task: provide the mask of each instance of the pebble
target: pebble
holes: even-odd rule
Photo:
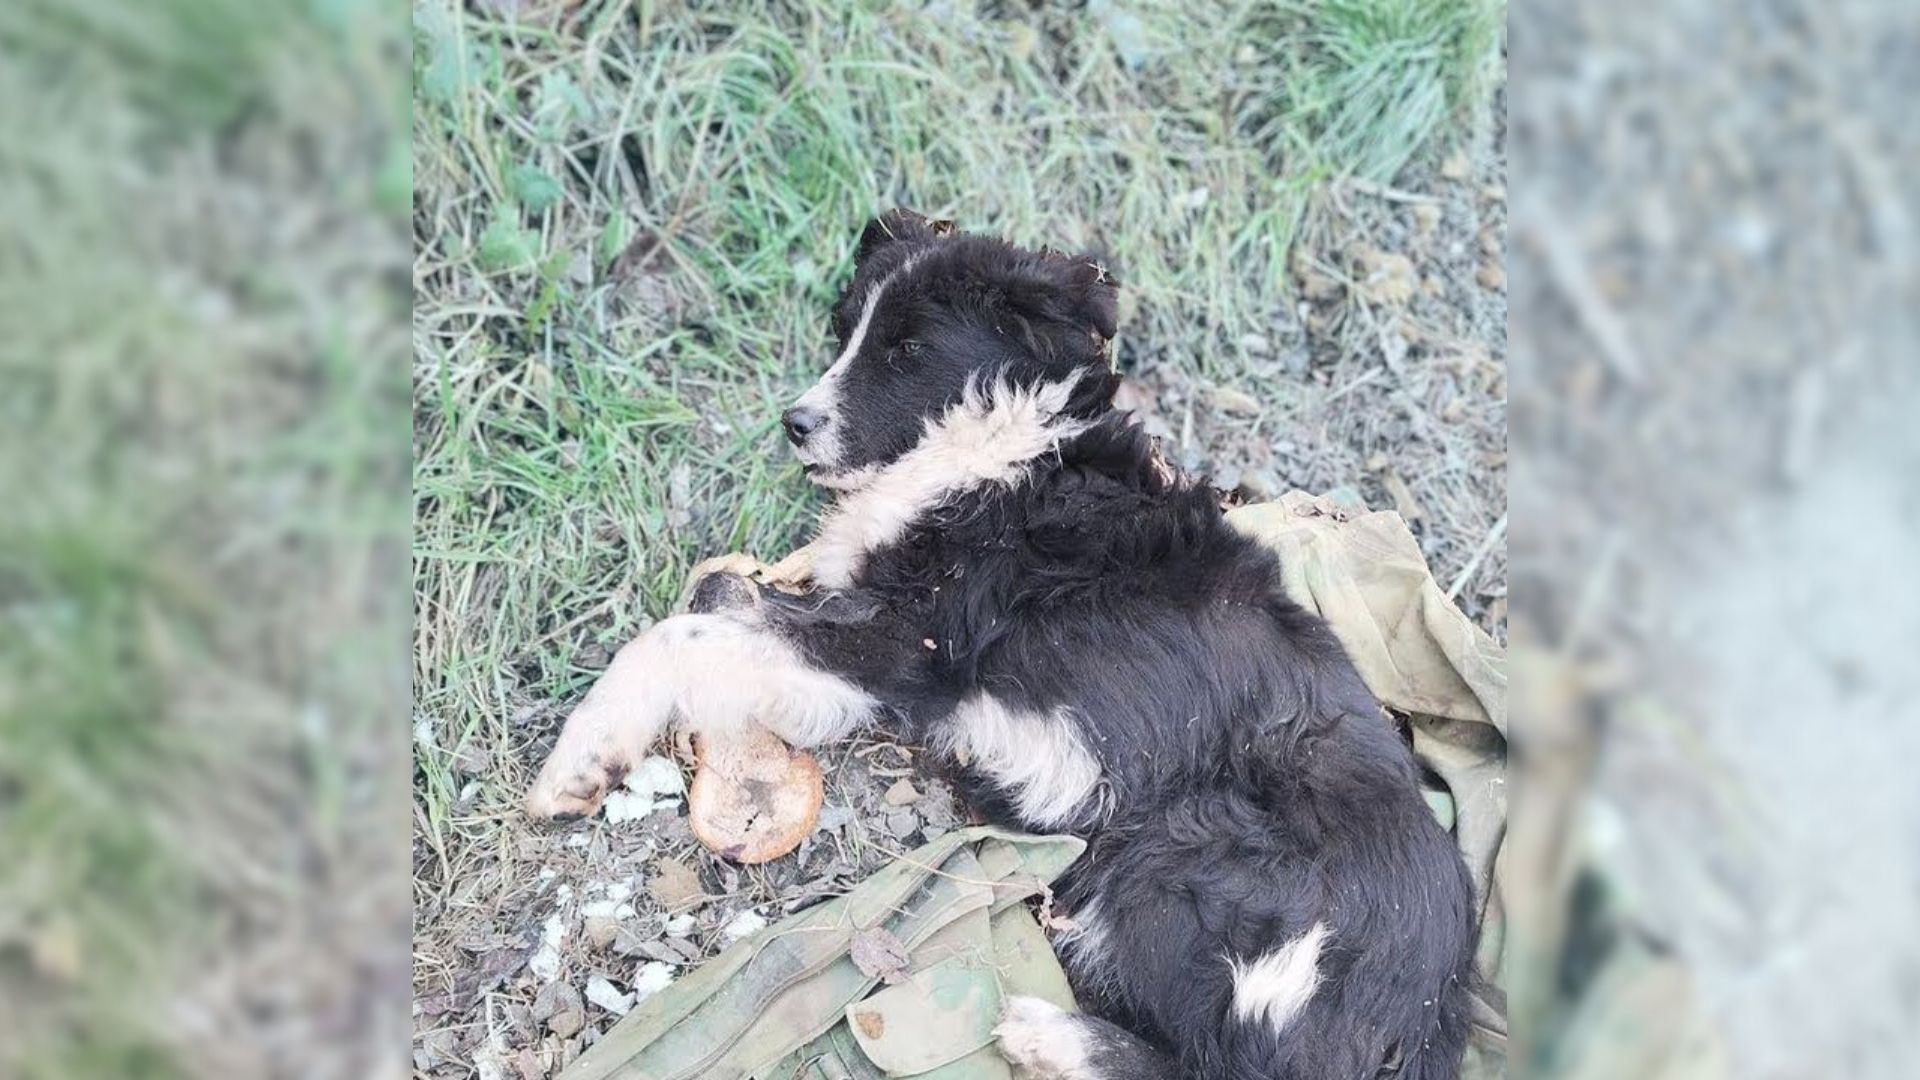
[[[674,980],[674,968],[666,963],[652,962],[644,965],[637,971],[633,980],[633,992],[636,1003],[643,1001],[670,985]]]
[[[889,832],[896,837],[904,840],[910,837],[920,826],[919,816],[912,809],[901,809],[887,816],[886,822]]]
[[[547,1028],[560,1038],[568,1038],[580,1031],[585,1022],[584,1009],[579,993],[569,984],[562,982],[553,982],[544,987],[536,997],[533,1010],[535,1016],[546,1023]]]
[[[590,916],[585,919],[584,928],[585,936],[595,949],[605,949],[617,935],[619,927],[618,921],[612,917]]]
[[[722,936],[731,942],[740,940],[760,931],[768,925],[767,920],[756,911],[748,909],[733,917],[721,930]]]
[[[587,1001],[597,1005],[616,1016],[623,1016],[631,1009],[635,1002],[633,995],[623,993],[602,975],[594,974],[588,981],[585,992],[585,997]]]
[[[1280,494],[1282,484],[1279,475],[1271,469],[1260,469],[1243,474],[1239,487],[1251,496],[1258,499],[1270,499]]]

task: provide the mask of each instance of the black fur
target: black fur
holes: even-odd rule
[[[947,235],[926,220],[896,212],[870,226],[860,243],[858,271],[836,318],[844,334],[869,288],[895,274],[839,393],[843,469],[897,460],[973,380],[1029,384],[1080,376],[1067,412],[1091,424],[1031,465],[1023,482],[965,490],[929,507],[896,541],[872,552],[850,588],[828,595],[763,597],[772,620],[813,663],[841,674],[881,700],[907,731],[932,745],[960,699],[983,691],[1019,710],[1070,709],[1105,777],[1102,797],[1083,800],[1067,827],[1091,844],[1058,888],[1068,913],[1096,904],[1110,927],[1104,952],[1069,966],[1083,1002],[1134,1037],[1099,1025],[1097,1068],[1111,1078],[1169,1073],[1208,1078],[1454,1077],[1466,1042],[1474,915],[1471,883],[1452,842],[1424,805],[1412,755],[1323,622],[1282,596],[1275,555],[1229,527],[1209,490],[1160,468],[1142,428],[1110,406],[1112,382],[1103,347],[1114,331],[1113,285],[1092,261],[1021,250],[993,238]],[[1252,961],[1319,923],[1329,928],[1317,992],[1284,1031],[1233,1018],[1231,957]],[[1020,820],[1016,804],[987,777],[959,768],[956,775],[969,797],[1002,824],[1060,830]]]
[[[1107,408],[1118,379],[1106,370],[1103,349],[1116,330],[1116,295],[1103,269],[1091,261],[1049,252],[1024,251],[991,237],[938,233],[926,219],[898,209],[868,225],[857,248],[856,274],[832,314],[835,333],[844,341],[853,335],[868,297],[885,286],[858,351],[849,361],[833,423],[843,453],[822,472],[844,471],[894,460],[918,441],[925,421],[957,402],[970,377],[991,371],[1020,384],[1057,380],[1071,371],[1086,373],[1067,412],[1087,417]]]

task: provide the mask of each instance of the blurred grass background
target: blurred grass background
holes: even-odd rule
[[[0,1076],[367,1075],[403,1041],[406,905],[396,838],[403,812],[406,597],[398,587],[406,528],[405,228],[410,192],[403,8],[375,2],[20,0],[0,6],[0,376],[0,485],[9,507],[0,522]]]

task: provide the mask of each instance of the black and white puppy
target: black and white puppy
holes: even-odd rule
[[[1116,289],[1095,263],[965,234],[897,210],[874,221],[859,240],[854,277],[833,317],[842,349],[822,380],[783,415],[785,429],[813,481],[839,492],[812,546],[814,591],[798,597],[720,575],[700,583],[694,613],[667,619],[624,648],[569,721],[528,802],[539,816],[587,813],[675,718],[715,734],[757,721],[796,745],[817,745],[883,719],[946,758],[970,799],[998,824],[1086,837],[1089,849],[1057,886],[1074,926],[1058,942],[1086,1014],[1067,1013],[1034,999],[1014,999],[997,1033],[1003,1053],[1033,1078],[1428,1079],[1456,1076],[1468,1031],[1475,896],[1455,846],[1420,797],[1414,759],[1326,626],[1282,595],[1275,555],[1226,524],[1210,490],[1161,468],[1141,427],[1111,406]]]

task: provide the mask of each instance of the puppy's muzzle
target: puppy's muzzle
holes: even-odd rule
[[[808,438],[826,426],[829,418],[823,411],[804,406],[796,406],[785,411],[781,418],[783,427],[790,442],[797,447],[804,445]]]

